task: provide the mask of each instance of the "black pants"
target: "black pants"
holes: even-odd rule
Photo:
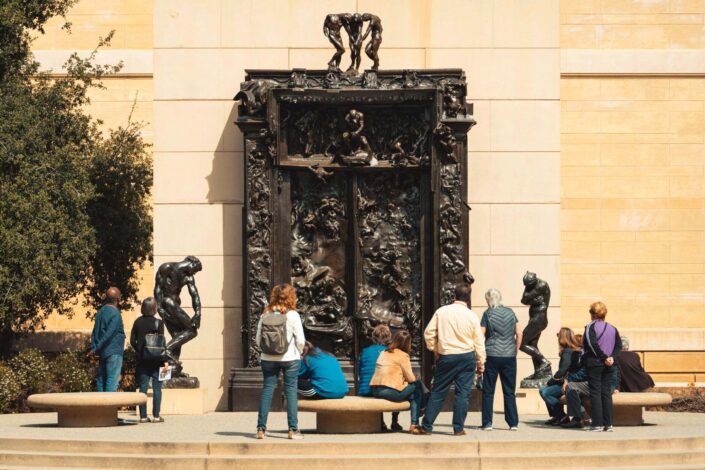
[[[604,365],[597,365],[587,367],[588,380],[588,384],[591,401],[591,418],[593,427],[607,427],[612,425],[613,416],[612,388],[611,383],[613,372],[612,368]]]

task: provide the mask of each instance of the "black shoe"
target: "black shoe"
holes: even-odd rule
[[[574,418],[570,420],[559,425],[563,428],[571,429],[575,428],[580,429],[582,426],[581,419],[579,418]]]
[[[403,427],[397,422],[392,422],[391,426],[391,430],[395,432],[398,432],[403,430]]]
[[[553,425],[556,426],[560,426],[570,421],[570,418],[567,416],[563,416],[563,417],[558,419],[558,421]]]
[[[543,423],[546,425],[551,426],[555,426],[559,424],[559,418],[555,417],[551,417],[551,418]]]

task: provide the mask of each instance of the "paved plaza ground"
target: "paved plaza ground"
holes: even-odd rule
[[[518,432],[509,432],[501,414],[496,415],[494,420],[495,430],[488,432],[479,430],[480,413],[469,413],[466,423],[467,436],[457,437],[452,436],[451,413],[441,413],[432,436],[413,436],[407,433],[394,433],[351,435],[324,435],[315,433],[315,415],[311,413],[299,413],[300,425],[308,442],[338,442],[342,441],[397,442],[440,441],[541,441],[574,440],[583,438],[611,440],[694,437],[705,437],[705,414],[685,413],[645,412],[644,417],[647,425],[635,427],[617,427],[614,433],[588,433],[584,431],[550,428],[542,425],[546,417],[538,415],[522,416]],[[256,412],[217,412],[199,416],[165,416],[166,422],[161,424],[137,424],[135,415],[128,413],[120,413],[126,424],[107,428],[57,428],[55,413],[39,413],[8,415],[0,415],[0,438],[31,439],[54,439],[139,442],[252,442],[256,424]],[[286,436],[286,414],[282,412],[272,412],[269,419],[270,442],[288,443]],[[408,413],[401,413],[400,422],[406,427],[409,421]]]

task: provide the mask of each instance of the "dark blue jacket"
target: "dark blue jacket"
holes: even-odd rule
[[[113,355],[123,355],[125,344],[125,335],[123,323],[120,312],[117,308],[111,305],[105,305],[99,309],[96,315],[94,328],[91,337],[91,350],[99,356],[104,358]]]
[[[299,371],[299,377],[310,381],[317,394],[324,398],[342,398],[348,393],[349,389],[341,367],[337,359],[332,355],[315,348],[315,352],[302,359]]]
[[[372,396],[372,393],[369,384],[374,374],[378,357],[387,347],[383,345],[371,345],[365,348],[364,348],[360,356],[359,363],[358,388],[357,395],[362,396]]]

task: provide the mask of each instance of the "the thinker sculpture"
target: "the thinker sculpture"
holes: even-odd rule
[[[203,269],[199,259],[194,256],[187,256],[183,261],[163,263],[157,270],[155,282],[154,297],[157,303],[159,314],[162,318],[171,337],[166,347],[168,356],[173,366],[172,377],[185,377],[179,360],[182,346],[196,337],[201,321],[201,304],[199,294],[195,282],[194,275]],[[185,285],[188,289],[192,302],[194,316],[190,317],[181,307],[180,292]]]
[[[378,51],[382,41],[382,26],[381,19],[377,16],[369,13],[359,14],[341,13],[327,15],[324,21],[323,28],[324,34],[335,48],[336,51],[328,63],[329,71],[334,72],[340,72],[340,63],[345,50],[340,31],[343,27],[348,35],[351,58],[351,64],[345,73],[354,74],[358,72],[361,60],[362,46],[365,39],[370,35],[370,40],[365,49],[365,53],[373,62],[372,70],[379,70],[379,60]],[[368,27],[363,36],[364,22],[368,22]]]
[[[344,118],[350,130],[344,132],[342,136],[343,141],[348,151],[348,155],[344,155],[340,157],[343,164],[363,166],[367,165],[374,166],[378,163],[366,137],[362,133],[364,126],[364,114],[352,108]]]
[[[523,332],[523,336],[520,350],[531,356],[535,372],[521,381],[521,388],[539,388],[552,376],[551,369],[551,364],[543,355],[538,348],[538,344],[541,334],[548,324],[547,313],[551,295],[549,285],[543,280],[538,278],[536,274],[528,271],[523,278],[523,283],[525,287],[521,303],[529,306],[529,321]]]

